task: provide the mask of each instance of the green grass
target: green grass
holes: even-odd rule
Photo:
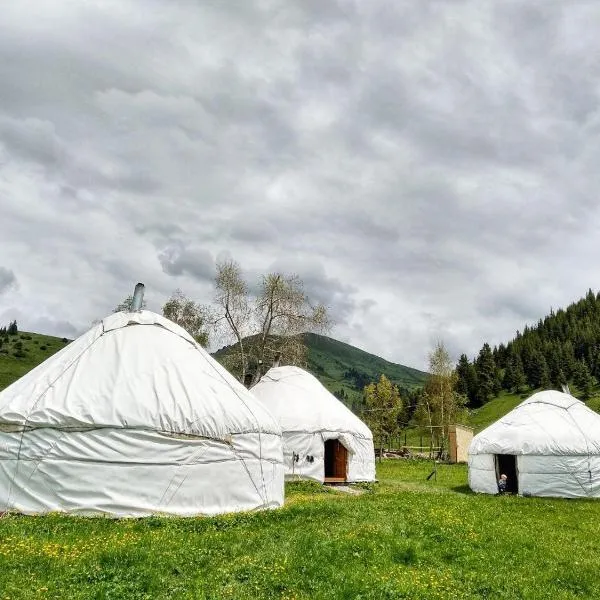
[[[16,335],[9,337],[0,348],[0,390],[2,390],[66,345],[61,338],[26,332],[20,332]],[[18,356],[18,346],[20,342],[23,356]]]
[[[288,484],[286,505],[283,509],[210,518],[182,519],[155,518],[118,521],[57,516],[39,517],[6,516],[0,520],[0,599],[60,598],[81,599],[149,598],[240,599],[294,598],[419,599],[451,598],[538,599],[600,598],[598,538],[600,531],[600,502],[473,495],[466,487],[466,468],[462,465],[440,465],[437,480],[425,481],[432,464],[424,462],[386,461],[377,467],[380,482],[360,496],[349,496],[314,484]]]

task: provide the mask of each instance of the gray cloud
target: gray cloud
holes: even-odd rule
[[[210,252],[200,248],[191,248],[184,244],[174,244],[165,248],[159,255],[159,261],[164,272],[172,276],[177,276],[186,275],[199,280],[205,280],[210,281],[214,279],[215,271],[215,266],[214,259]]]
[[[12,270],[0,266],[0,295],[14,288],[18,285],[16,277]]]
[[[147,284],[149,304],[157,310],[176,286],[202,303],[210,300],[215,257],[237,258],[252,280],[273,267],[299,272],[311,297],[330,305],[337,322],[334,335],[392,360],[423,367],[430,344],[441,336],[455,354],[476,352],[484,341],[498,343],[554,307],[568,304],[593,286],[600,220],[598,161],[600,157],[599,8],[596,3],[459,1],[364,3],[310,1],[200,4],[186,0],[169,2],[125,0],[74,6],[62,0],[43,3],[26,0],[7,5],[0,23],[0,209],[2,213],[2,260],[19,274],[19,287],[0,297],[0,312],[19,306],[32,328],[41,318],[71,323],[78,331],[114,307],[139,279]]]

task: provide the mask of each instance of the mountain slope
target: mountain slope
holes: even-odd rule
[[[401,387],[411,389],[422,385],[426,376],[424,372],[402,365],[390,362],[382,358],[340,341],[325,336],[309,333],[304,335],[309,351],[308,368],[330,391],[337,392],[344,389],[344,393],[353,396],[361,392],[365,385],[378,379],[381,374],[385,374],[389,379]]]
[[[0,391],[12,383],[65,346],[68,340],[56,337],[24,332],[19,332],[18,334],[0,338],[1,342],[0,349]]]
[[[422,385],[427,374],[413,368],[394,363],[350,345],[332,338],[307,332],[304,336],[308,351],[307,370],[314,374],[325,387],[348,405],[356,408],[360,402],[364,386],[371,382],[378,380],[381,374],[385,374],[389,379],[401,388],[411,390]],[[220,349],[213,354],[220,362],[234,346],[227,346]]]
[[[553,311],[534,325],[528,325],[511,340],[492,349],[488,343],[484,344],[476,359],[472,361],[462,354],[457,367],[459,391],[468,396],[471,407],[481,406],[498,395],[501,389],[514,393],[539,388],[560,390],[567,382],[572,389],[577,389],[580,399],[589,400],[594,396],[600,377],[600,295],[589,290],[586,296],[564,309]]]

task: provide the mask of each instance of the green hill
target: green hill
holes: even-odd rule
[[[20,332],[17,334],[4,337],[0,337],[0,390],[5,388],[52,355],[64,347],[68,340],[46,335],[24,332]]]
[[[353,346],[325,336],[307,332],[304,336],[308,351],[307,370],[317,377],[322,384],[350,407],[357,409],[362,397],[362,391],[366,385],[379,379],[381,374],[385,374],[388,378],[402,389],[411,391],[423,385],[426,373],[413,368],[390,362]],[[225,346],[212,355],[221,362],[235,346]]]
[[[310,333],[304,335],[309,352],[308,368],[328,389],[352,405],[360,396],[365,385],[376,380],[383,374],[400,387],[407,389],[413,389],[422,385],[427,374],[413,368],[390,362],[353,346],[325,336]]]

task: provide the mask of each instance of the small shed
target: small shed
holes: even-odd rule
[[[469,458],[468,451],[473,437],[474,429],[464,425],[456,424],[449,427],[448,435],[449,451],[449,459],[451,463],[467,463]]]

